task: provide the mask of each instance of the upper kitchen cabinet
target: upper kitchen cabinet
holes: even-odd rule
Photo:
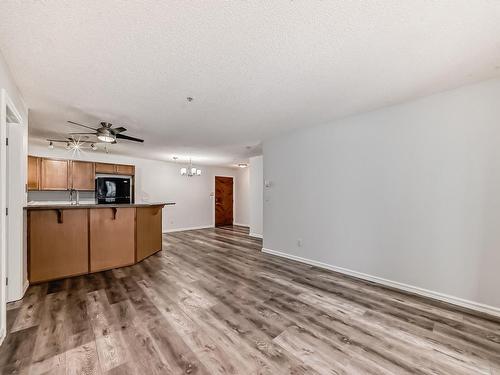
[[[67,190],[69,185],[69,161],[67,160],[50,159],[42,158],[41,161],[41,167],[40,169],[41,179],[40,190]]]
[[[135,166],[133,165],[114,164],[104,163],[95,163],[95,171],[96,173],[107,174],[111,174],[128,175],[133,176],[135,173]]]
[[[93,191],[95,188],[95,164],[91,162],[77,161],[71,161],[71,174],[70,172],[71,179],[70,188],[77,190],[82,190]]]
[[[125,175],[134,175],[135,173],[135,166],[133,165],[124,165],[118,164],[114,167],[116,167],[116,174]]]
[[[95,163],[95,173],[111,174],[115,174],[115,164],[101,163]]]
[[[127,165],[74,160],[66,160],[37,157],[29,155],[27,161],[28,166],[27,189],[31,191],[42,190],[64,190],[73,189],[81,191],[95,191],[95,178],[96,174],[124,175],[135,177],[135,165]]]
[[[40,188],[40,158],[38,157],[32,156],[28,156],[28,166],[27,189],[30,190],[39,190]]]

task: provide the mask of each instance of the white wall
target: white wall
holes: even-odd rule
[[[500,80],[492,80],[431,96],[415,101],[340,120],[324,126],[303,129],[264,143],[264,178],[272,181],[272,188],[265,189],[264,220],[264,247],[273,250],[342,268],[471,301],[473,306],[497,313],[479,304],[500,308],[500,164]],[[298,246],[297,239],[303,239],[302,247]]]
[[[246,168],[241,168],[239,169],[236,181],[234,182],[235,186],[235,204],[234,223],[237,225],[249,226],[250,218],[250,205],[249,176],[250,176],[248,167]]]
[[[87,151],[80,156],[75,157],[63,148],[48,149],[48,147],[29,143],[29,154],[37,156],[53,157],[117,163],[135,164],[136,168],[136,201],[145,200],[152,202],[158,201],[175,202],[175,206],[166,207],[163,211],[163,230],[165,231],[214,226],[214,201],[211,195],[214,190],[214,179],[215,175],[234,177],[234,192],[235,200],[234,211],[235,223],[238,219],[247,217],[244,204],[239,204],[239,200],[247,200],[245,189],[238,183],[242,172],[236,168],[209,167],[201,166],[203,172],[202,176],[189,178],[179,175],[180,164],[171,163],[104,153]],[[30,199],[38,199],[42,193],[46,196],[67,199],[68,193],[64,192],[58,192],[54,194],[50,192],[40,192],[35,195],[30,193]]]
[[[261,238],[263,233],[263,156],[258,156],[250,158],[249,170],[250,184],[250,194],[249,198],[250,208],[249,210],[250,214],[250,235]]]
[[[7,182],[3,177],[1,182],[3,192],[8,189],[8,197],[5,204],[9,207],[9,215],[6,219],[8,228],[6,243],[7,252],[4,259],[0,259],[1,267],[0,278],[1,282],[0,295],[0,343],[3,339],[5,323],[5,301],[21,298],[26,275],[22,273],[22,263],[24,259],[22,241],[18,241],[23,236],[23,212],[22,208],[26,200],[25,187],[26,163],[18,164],[20,159],[26,160],[28,117],[28,110],[3,57],[0,52],[0,90],[4,89],[21,118],[22,124],[7,126],[2,125],[4,134],[8,132],[9,140],[9,150],[2,154],[2,158],[8,158],[8,174],[6,172]],[[9,277],[9,287],[5,288],[4,278]]]

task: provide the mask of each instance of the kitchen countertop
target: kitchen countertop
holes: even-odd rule
[[[54,201],[50,202],[32,202],[25,206],[24,209],[31,210],[58,209],[72,209],[99,208],[116,208],[139,207],[149,207],[162,205],[165,206],[175,205],[175,202],[139,202],[127,204],[97,204],[94,202],[80,202],[80,204],[71,204],[68,202],[57,202]]]

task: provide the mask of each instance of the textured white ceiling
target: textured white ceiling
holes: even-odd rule
[[[261,1],[121,1],[116,0],[32,1],[0,1],[0,48],[30,108],[30,136],[35,137],[53,136],[78,129],[64,122],[70,120],[92,124],[104,120],[129,129],[128,134],[145,138],[144,145],[123,142],[114,146],[113,152],[167,160],[174,154],[190,155],[199,163],[226,164],[237,162],[260,151],[257,145],[263,140],[293,128],[324,123],[345,115],[368,110],[484,79],[500,75],[500,1],[465,0]],[[191,104],[186,101],[187,96],[195,97]]]

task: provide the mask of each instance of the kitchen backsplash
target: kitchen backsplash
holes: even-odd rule
[[[33,201],[69,201],[69,191],[28,191],[28,202]],[[95,196],[94,192],[86,191],[79,191],[79,197],[80,201],[87,201],[94,200]]]

